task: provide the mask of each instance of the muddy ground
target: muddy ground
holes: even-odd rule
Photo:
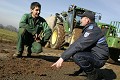
[[[0,80],[83,80],[87,77],[85,76],[73,76],[72,74],[80,68],[71,60],[69,60],[63,63],[63,66],[59,69],[49,67],[58,59],[60,55],[63,51],[61,50],[55,50],[48,48],[43,48],[44,52],[42,53],[37,54],[33,53],[31,58],[26,57],[26,52],[24,52],[23,56],[25,57],[19,58],[15,58],[11,56],[16,52],[16,46],[12,44],[2,43],[0,43]],[[106,65],[98,71],[100,77],[104,78],[104,80],[120,80],[120,65],[118,64],[116,64],[106,63]]]

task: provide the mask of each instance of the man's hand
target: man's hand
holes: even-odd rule
[[[57,68],[61,67],[64,60],[61,58],[59,58],[57,62],[56,62],[50,67],[56,66]]]
[[[36,42],[40,42],[40,35],[36,34],[35,34],[34,38]]]

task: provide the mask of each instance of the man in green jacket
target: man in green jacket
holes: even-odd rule
[[[17,49],[17,53],[12,56],[21,57],[24,50],[24,45],[28,46],[27,47],[27,52],[28,52],[27,56],[30,57],[31,55],[31,53],[38,53],[42,52],[42,46],[46,46],[45,45],[49,39],[51,35],[52,32],[44,18],[43,18],[39,16],[41,9],[41,4],[40,4],[37,2],[33,2],[32,4],[31,2],[30,10],[31,8],[31,13],[27,14],[24,14],[21,19],[19,25],[18,38]]]

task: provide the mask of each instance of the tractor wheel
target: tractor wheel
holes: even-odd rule
[[[74,27],[71,38],[70,45],[74,42],[80,37],[82,30],[83,29],[75,28]]]
[[[113,48],[109,48],[110,57],[108,61],[110,63],[120,63],[118,60],[120,53],[120,49]]]
[[[64,41],[65,37],[64,27],[61,25],[57,24],[53,30],[53,32],[50,40],[50,44],[51,48],[56,49],[60,49],[60,48]]]

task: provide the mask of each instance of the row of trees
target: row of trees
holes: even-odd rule
[[[17,28],[13,27],[15,26],[10,25],[4,26],[1,24],[0,25],[0,29],[4,29],[16,32],[18,31]]]

